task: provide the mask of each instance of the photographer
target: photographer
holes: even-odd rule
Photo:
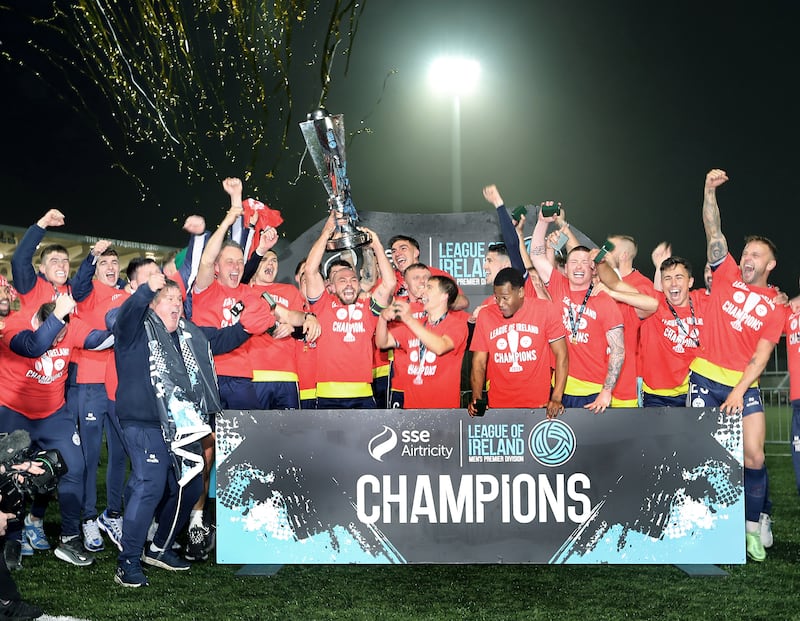
[[[29,604],[23,601],[11,574],[2,555],[0,555],[0,619],[34,619],[43,615],[43,610],[37,606]],[[15,464],[7,471],[5,464],[0,464],[0,479],[4,482],[15,476],[11,473],[15,470],[32,475],[40,475],[45,474],[45,469],[41,465],[31,461]],[[5,537],[9,522],[18,518],[17,513],[5,511],[7,499],[0,494],[0,542],[5,543]],[[6,485],[0,485],[4,490]],[[21,480],[21,476],[17,475]]]
[[[68,365],[76,348],[105,348],[113,342],[109,332],[92,330],[76,317],[70,322],[70,314],[75,307],[75,300],[69,295],[60,295],[56,300],[42,305],[32,319],[26,319],[19,314],[6,325],[4,337],[0,343],[0,384],[4,388],[0,395],[0,432],[9,432],[19,429],[28,431],[34,445],[42,449],[58,449],[69,471],[58,484],[62,533],[55,554],[57,558],[81,566],[91,565],[93,556],[86,552],[80,537],[80,508],[83,492],[84,458],[77,437],[76,421],[65,405],[65,387]],[[5,547],[7,565],[12,568],[21,567],[21,558],[12,553],[19,549],[10,538]],[[43,514],[27,517],[40,527]]]

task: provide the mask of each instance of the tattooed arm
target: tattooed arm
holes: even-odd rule
[[[721,230],[721,219],[716,197],[716,189],[728,180],[725,171],[718,169],[712,169],[706,176],[704,191],[704,197],[702,213],[707,242],[707,258],[709,263],[713,265],[720,262],[728,253],[727,241]]]
[[[534,267],[545,284],[549,283],[553,268],[553,266],[547,258],[546,249],[546,234],[549,223],[554,221],[554,217],[546,217],[542,216],[541,210],[539,210],[536,224],[532,235],[530,253],[530,257]]]
[[[618,380],[625,357],[623,330],[622,326],[617,326],[607,331],[606,336],[610,352],[609,357],[607,374],[602,388],[595,401],[584,406],[596,414],[603,412],[611,403],[612,396],[611,394]]]

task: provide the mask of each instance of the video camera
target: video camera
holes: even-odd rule
[[[57,487],[60,477],[67,473],[68,469],[58,449],[43,450],[37,451],[30,448],[30,435],[25,430],[18,430],[0,437],[0,467],[3,471],[0,475],[0,511],[15,514],[17,519],[22,519],[25,495],[46,494],[54,491]],[[45,471],[41,474],[32,474],[28,471],[13,469],[14,465],[22,464],[29,461],[33,465],[38,465]]]

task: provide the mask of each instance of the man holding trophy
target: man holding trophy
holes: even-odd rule
[[[396,283],[394,271],[376,234],[365,227],[357,227],[358,216],[351,198],[344,151],[344,127],[341,115],[332,116],[323,108],[310,113],[307,121],[300,124],[310,154],[315,163],[320,178],[328,193],[330,213],[320,236],[311,248],[305,264],[306,288],[309,304],[318,317],[322,332],[317,342],[317,407],[324,409],[371,409],[376,407],[372,389],[373,336],[377,325],[377,316],[390,302]],[[337,251],[369,245],[377,260],[381,281],[368,301],[359,297],[361,291],[357,266],[339,268],[331,277],[330,285],[331,291],[327,291],[320,269],[325,251]]]

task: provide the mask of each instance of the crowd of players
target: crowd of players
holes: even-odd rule
[[[757,382],[782,334],[787,334],[796,438],[800,433],[800,300],[790,300],[767,282],[776,264],[776,249],[767,237],[748,237],[738,264],[729,252],[716,199],[717,189],[728,180],[724,171],[715,168],[706,175],[702,213],[707,239],[706,288],[693,289],[692,266],[663,243],[653,251],[654,281],[633,267],[637,243],[627,235],[612,235],[602,250],[580,245],[562,211],[550,202],[537,211],[529,251],[524,240],[525,214],[509,214],[495,185],[484,188],[484,197],[495,207],[504,243],[489,244],[483,266],[494,293],[469,313],[469,302],[450,274],[419,262],[419,244],[409,235],[394,235],[384,248],[376,231],[362,229],[370,239],[357,266],[342,258],[325,262],[327,245],[341,230],[334,210],[294,275],[295,286],[278,282],[277,230],[261,224],[258,213],[243,221],[242,183],[233,177],[222,181],[232,205],[218,228],[208,233],[201,218],[189,217],[185,227],[191,237],[188,247],[162,267],[146,258],[132,260],[123,273],[111,242],[99,240],[71,279],[67,249],[49,244],[34,255],[48,228],[64,225],[64,214],[52,209],[27,230],[12,259],[13,286],[0,285],[0,432],[27,429],[37,447],[58,449],[69,469],[57,489],[62,528],[53,554],[77,567],[91,565],[107,539],[119,548],[115,582],[132,588],[149,584],[141,564],[179,572],[208,557],[213,544],[213,516],[205,503],[214,456],[213,415],[223,409],[466,408],[470,416],[483,415],[487,408],[543,408],[551,419],[574,407],[598,414],[615,407],[714,407],[742,418],[747,557],[762,562],[772,541],[764,445],[766,424]],[[21,523],[9,526],[2,559],[9,568],[21,568],[23,557],[52,547],[43,524],[49,498],[35,498]],[[98,512],[97,475],[104,436],[108,449],[105,509]],[[469,390],[462,401],[462,365],[469,350]],[[792,449],[800,485],[799,445]],[[174,541],[184,531],[182,550]]]

